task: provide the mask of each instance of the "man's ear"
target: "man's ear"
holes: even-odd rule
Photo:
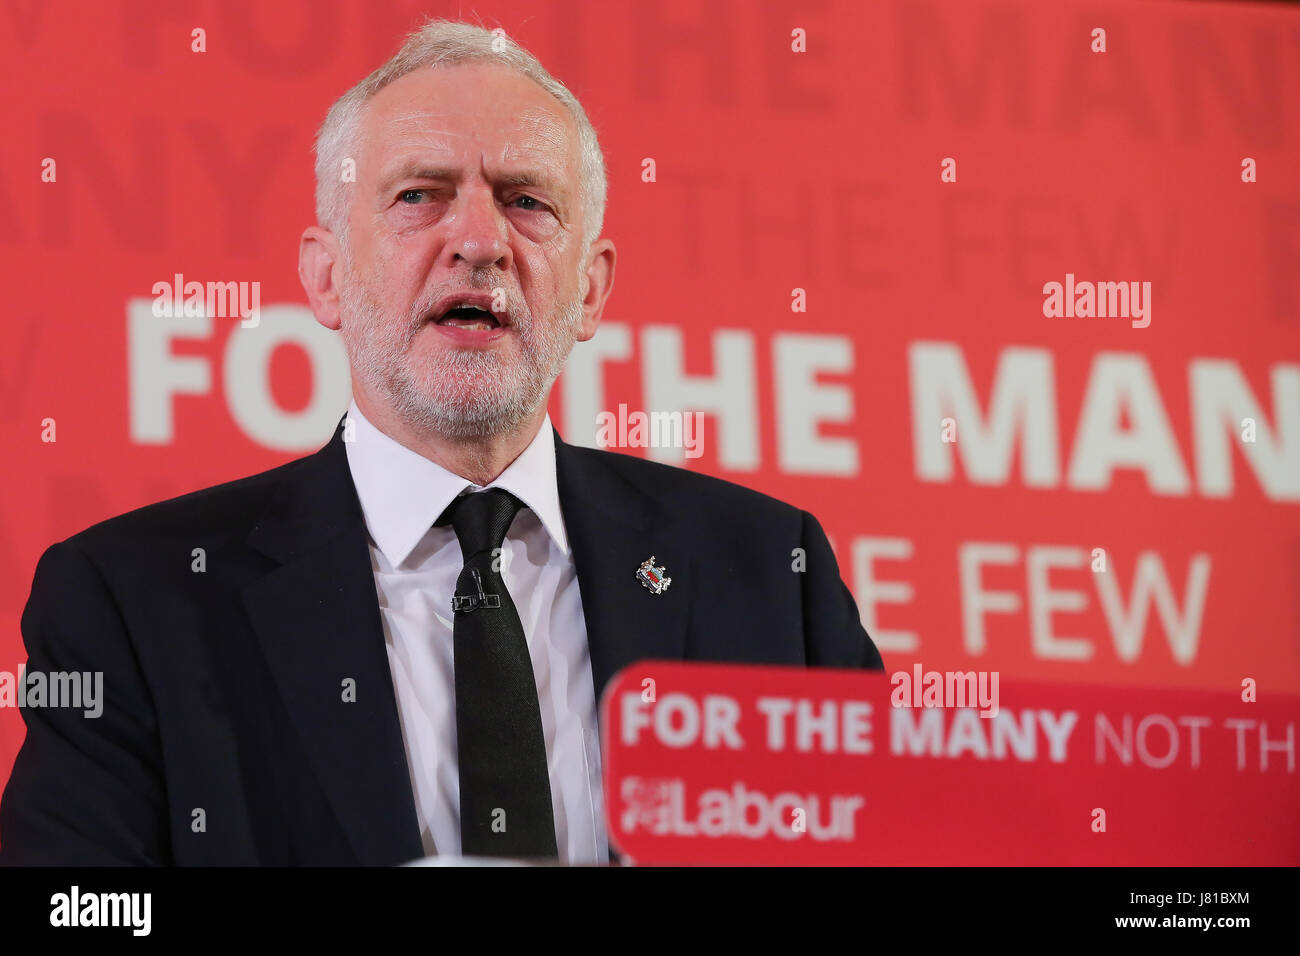
[[[305,229],[300,240],[298,274],[314,314],[318,322],[330,330],[337,331],[341,325],[341,319],[336,269],[342,268],[339,244],[333,233],[319,226],[314,225]]]
[[[587,256],[586,266],[580,279],[585,289],[583,300],[583,322],[575,341],[584,342],[593,337],[601,320],[604,306],[613,288],[616,259],[616,250],[613,242],[605,237],[593,242]]]

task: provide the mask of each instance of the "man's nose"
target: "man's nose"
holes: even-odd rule
[[[472,267],[494,266],[502,270],[508,270],[511,264],[507,222],[489,186],[464,189],[456,197],[457,209],[451,225],[448,247],[454,258],[462,260]]]

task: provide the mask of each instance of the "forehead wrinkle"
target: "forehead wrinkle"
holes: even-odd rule
[[[517,147],[507,146],[499,158],[484,156],[479,165],[497,166],[498,162],[508,164],[521,159],[528,160],[527,164],[516,164],[521,168],[493,169],[492,174],[508,181],[515,181],[518,177],[539,179],[546,185],[562,193],[568,193],[564,163],[549,153],[534,156],[538,151],[530,147]],[[386,180],[411,175],[422,168],[440,167],[449,170],[454,169],[455,163],[439,157],[439,154],[452,153],[451,149],[429,144],[415,143],[402,145],[384,164],[381,174]]]
[[[550,148],[550,144],[508,142],[502,145],[499,155],[484,155],[484,159],[491,165],[498,163],[530,165],[536,168],[503,171],[505,175],[515,172],[526,173],[533,172],[550,181],[551,188],[568,193],[567,170],[570,158],[567,153]],[[414,135],[408,134],[392,138],[401,141],[388,143],[392,151],[382,165],[391,175],[401,170],[424,165],[446,165],[456,148],[436,137],[426,138],[425,134]]]
[[[427,111],[410,111],[390,116],[387,121],[387,127],[401,131],[409,130],[423,132],[436,131],[451,135],[459,135],[437,123],[438,119],[451,115]]]
[[[566,148],[570,130],[567,123],[560,117],[545,109],[532,107],[512,117],[514,122],[507,132],[514,134],[524,133],[540,138],[553,147]],[[457,138],[465,134],[447,128],[446,120],[456,115],[436,110],[409,110],[386,117],[384,123],[386,130],[398,133],[430,133]],[[478,129],[471,129],[470,134],[477,133]]]
[[[569,121],[553,112],[542,108],[532,108],[519,114],[516,127],[520,129],[531,128],[532,132],[550,141],[553,145],[562,146],[566,145],[571,131]]]

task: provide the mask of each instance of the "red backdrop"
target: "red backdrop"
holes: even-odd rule
[[[578,347],[552,398],[551,415],[567,440],[593,445],[599,409],[706,410],[704,457],[678,461],[810,508],[824,524],[888,668],[991,668],[1018,680],[1215,690],[1256,679],[1261,696],[1300,692],[1300,195],[1299,191],[1300,9],[1246,4],[962,2],[528,2],[473,4],[474,16],[525,44],[582,100],[602,139],[611,178],[605,231],[620,250],[614,291],[597,339]],[[41,2],[0,5],[0,56],[6,139],[0,158],[0,237],[5,271],[7,347],[0,351],[0,429],[7,455],[0,509],[0,671],[23,662],[18,622],[40,551],[93,522],[146,503],[273,466],[319,447],[348,400],[338,344],[314,325],[296,276],[296,239],[312,218],[312,137],[331,101],[387,57],[424,14],[458,17],[459,3],[338,1]],[[260,282],[262,320],[152,318],[152,285],[181,273],[187,280]],[[1044,283],[1076,280],[1151,283],[1149,320],[1044,316]],[[0,710],[0,782],[24,735],[16,710]],[[192,51],[194,29],[204,29],[206,52]]]

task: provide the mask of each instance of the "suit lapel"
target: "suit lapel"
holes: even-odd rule
[[[688,609],[692,579],[689,546],[676,523],[658,502],[622,478],[594,453],[564,443],[556,431],[555,440],[559,496],[577,573],[598,702],[605,685],[618,670],[636,661],[645,659],[678,660],[684,658]],[[640,564],[653,555],[673,582],[658,596],[641,584],[636,575]]]
[[[565,443],[555,431],[558,489],[581,595],[598,708],[605,687],[614,673],[640,659],[679,660],[684,659],[692,572],[688,540],[659,503],[620,477],[598,456]],[[652,555],[673,581],[663,593],[655,595],[636,578],[637,568]],[[610,862],[621,863],[621,857],[611,845]],[[606,815],[610,820],[607,794]]]
[[[244,589],[244,604],[307,755],[362,865],[396,864],[424,856],[387,656],[363,517],[348,467],[340,428],[330,443],[317,454],[291,465],[271,504],[248,538],[248,545],[280,562],[280,566]],[[344,701],[345,681],[355,681],[355,702]]]

